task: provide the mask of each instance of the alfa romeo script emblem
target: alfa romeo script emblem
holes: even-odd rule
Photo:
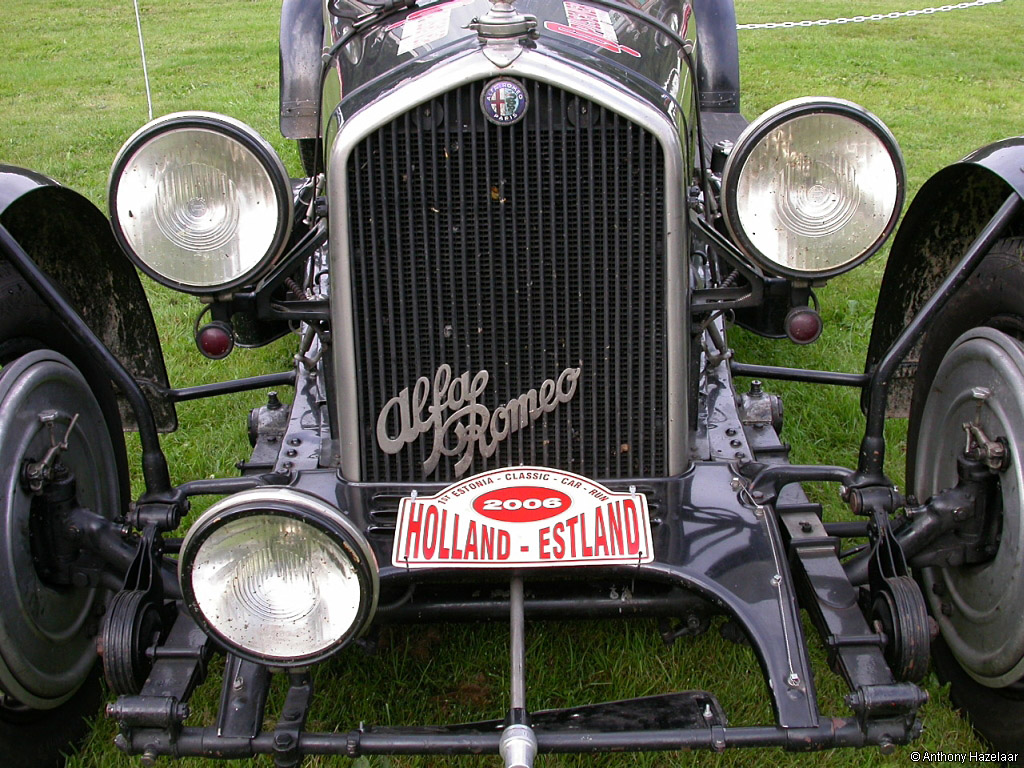
[[[489,380],[489,371],[482,370],[471,376],[468,371],[454,377],[450,365],[444,364],[435,373],[432,380],[425,376],[418,379],[413,387],[407,387],[386,403],[378,417],[376,431],[378,444],[385,453],[394,454],[416,441],[422,433],[432,433],[432,451],[423,465],[425,476],[435,471],[442,456],[457,458],[454,469],[456,477],[461,477],[471,465],[475,456],[491,457],[501,442],[572,399],[577,390],[581,368],[565,368],[557,377],[544,380],[537,389],[532,388],[491,410],[480,401]]]
[[[481,95],[481,107],[487,119],[492,122],[499,125],[511,125],[522,119],[528,109],[528,99],[525,88],[518,81],[502,78],[490,81],[484,88]]]

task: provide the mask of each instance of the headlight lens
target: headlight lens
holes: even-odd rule
[[[784,276],[816,279],[834,276],[857,266],[877,251],[895,226],[904,198],[904,172],[901,154],[893,136],[878,118],[855,104],[837,99],[801,99],[781,104],[751,123],[739,138],[723,173],[723,207],[727,226],[742,249],[769,272]]]
[[[165,285],[191,293],[219,292],[257,279],[280,253],[290,233],[292,218],[290,183],[282,162],[267,142],[248,126],[218,114],[195,112],[170,115],[154,120],[135,133],[120,150],[111,172],[109,202],[116,237],[142,270]]]
[[[378,585],[376,564],[366,540],[336,509],[304,493],[279,488],[253,490],[234,495],[213,506],[192,526],[183,544],[178,571],[185,600],[198,622],[238,655],[264,663],[289,667],[318,661],[334,653],[363,631],[375,611]]]

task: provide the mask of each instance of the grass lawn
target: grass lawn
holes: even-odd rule
[[[935,171],[984,143],[1024,132],[1024,3],[1008,0],[1001,4],[878,22],[792,29],[740,31],[744,111],[750,118],[782,100],[805,95],[831,95],[855,100],[888,123],[904,149],[911,194]],[[39,170],[83,192],[103,208],[108,167],[123,140],[148,119],[131,0],[2,0],[0,30],[6,51],[0,62],[0,161]],[[319,693],[311,721],[312,728],[345,731],[363,722],[382,724],[425,724],[497,716],[507,705],[507,634],[503,625],[426,627],[386,631],[375,657],[353,649],[316,672]],[[568,625],[531,624],[527,630],[529,699],[533,709],[694,688],[716,692],[733,725],[771,722],[771,714],[753,653],[725,641],[716,632],[664,647],[651,622]],[[190,108],[222,112],[249,122],[275,145],[293,174],[299,174],[298,154],[277,132],[277,47],[279,0],[140,0],[156,115]],[[744,751],[725,754],[543,757],[543,765],[753,765],[758,764],[850,766],[908,764],[911,751],[978,751],[984,748],[951,709],[946,693],[931,675],[925,682],[933,700],[924,708],[925,733],[920,741],[887,757],[872,749],[793,755]],[[826,331],[820,342],[807,348],[749,338],[736,339],[743,361],[861,371],[884,260],[881,256],[820,292]],[[265,395],[251,394],[179,406],[182,430],[163,439],[175,481],[234,474],[234,462],[248,455],[244,417]],[[854,465],[863,422],[854,391],[777,385],[785,397],[787,433],[799,462]],[[221,363],[203,360],[194,349],[190,327],[200,304],[193,298],[155,288],[151,292],[172,383],[181,386],[286,369],[292,354],[288,343],[236,353]],[[912,0],[737,0],[740,22],[815,20],[916,8]],[[68,763],[76,768],[138,765],[113,748],[114,726],[98,717],[90,742]],[[845,717],[843,682],[826,668],[816,635],[810,636],[822,712]],[[218,668],[193,702],[194,722],[210,723],[220,690]],[[903,480],[901,424],[893,424],[888,454],[892,478]],[[356,761],[358,765],[427,765],[440,759],[380,759]],[[460,764],[498,765],[496,758],[462,760]],[[345,764],[346,760],[317,759],[311,765]],[[215,765],[205,761],[184,761],[184,766]]]

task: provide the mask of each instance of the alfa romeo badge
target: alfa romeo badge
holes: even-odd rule
[[[493,123],[500,125],[511,125],[522,119],[528,109],[528,99],[526,91],[522,84],[514,80],[503,78],[499,78],[491,81],[485,85],[481,94],[481,108],[486,118]]]

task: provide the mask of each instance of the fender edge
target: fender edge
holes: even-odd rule
[[[118,249],[105,216],[82,195],[41,174],[12,166],[0,165],[0,221],[37,264],[52,277],[85,321],[137,381],[152,383],[165,390],[169,386],[163,355],[149,303],[135,269]],[[170,432],[178,428],[174,404],[153,395],[153,387],[145,387],[159,431]],[[136,429],[134,413],[118,393],[119,409],[125,430]]]
[[[1013,191],[1024,199],[1024,136],[997,141],[973,152],[962,160],[939,171],[922,186],[900,225],[891,248],[881,286],[865,366],[867,372],[874,367],[903,328],[930,297],[955,265],[978,234]],[[920,349],[919,342],[901,362],[890,385],[886,416],[908,417]],[[1018,217],[1007,234],[1024,232],[1024,217]]]

